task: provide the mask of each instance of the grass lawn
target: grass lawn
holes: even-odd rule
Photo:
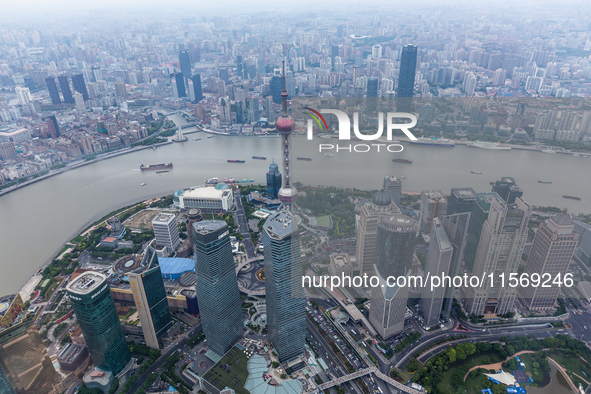
[[[244,388],[248,375],[247,363],[248,359],[245,353],[235,346],[202,377],[218,389],[222,391],[226,386],[232,389],[238,394],[249,394],[249,391]]]
[[[401,378],[403,383],[407,382],[409,380],[413,377],[416,372],[410,373],[408,370],[408,363],[404,365],[403,370],[399,372]],[[424,365],[417,361],[419,365],[419,367],[417,370],[417,371],[421,369],[423,366]]]
[[[452,379],[453,375],[459,366],[463,365],[467,365],[468,369],[474,367],[474,366],[490,364],[502,361],[496,352],[490,352],[492,353],[480,354],[474,354],[462,364],[455,364],[446,371],[443,374],[442,380],[437,384],[437,390],[443,393],[456,393],[457,387],[452,386]],[[468,382],[471,378],[469,376],[466,380],[466,387],[468,390]],[[468,394],[476,393],[477,394],[481,391],[474,392],[468,391]],[[474,386],[478,383],[478,379],[474,383],[470,383]]]
[[[554,354],[548,355],[559,364],[565,368],[566,368],[569,373],[575,373],[583,378],[588,381],[591,379],[591,369],[588,364],[584,363],[580,358],[568,355],[558,354],[552,353]],[[586,373],[589,379],[585,378]],[[586,386],[586,385],[583,381],[583,385]],[[584,375],[583,370],[585,373]]]

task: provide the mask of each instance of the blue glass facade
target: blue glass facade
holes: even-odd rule
[[[95,272],[86,272],[72,281],[66,288],[71,303],[82,331],[90,354],[96,367],[104,371],[110,371],[116,376],[124,369],[131,359],[124,335],[106,277],[102,274]]]
[[[278,165],[273,161],[269,167],[269,171],[266,175],[267,179],[267,190],[269,198],[274,199],[278,199],[278,193],[282,183],[282,177],[280,171],[279,173]]]
[[[203,331],[207,339],[209,348],[221,357],[243,336],[242,302],[240,297],[232,252],[227,224],[223,221],[202,221],[193,224],[192,232],[195,256],[196,292]]]
[[[302,270],[298,228],[295,222],[292,229],[291,213],[285,211],[278,211],[267,219],[264,227],[263,238],[265,261],[265,280],[269,339],[273,344],[278,353],[279,362],[286,362],[294,359],[303,353],[306,333],[305,298],[304,291],[301,285]]]

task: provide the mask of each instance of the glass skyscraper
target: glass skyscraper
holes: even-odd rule
[[[58,77],[58,81],[61,89],[64,101],[64,103],[74,103],[74,99],[71,92],[70,86],[68,81],[67,76],[63,75]]]
[[[88,349],[96,367],[101,370],[111,372],[116,376],[125,369],[131,358],[109,286],[105,275],[99,272],[87,271],[73,280],[65,287],[85,339]]]
[[[45,79],[48,91],[49,92],[52,103],[53,104],[60,104],[61,102],[60,96],[59,93],[54,77],[50,76]]]
[[[131,284],[135,302],[142,327],[143,332],[146,345],[154,349],[159,349],[161,339],[173,325],[161,271],[155,250],[151,247],[147,247],[143,257],[139,268],[132,272],[127,273],[129,280]]]
[[[277,76],[273,76],[271,80],[270,89],[271,87],[271,93],[273,98],[273,102],[277,104],[281,104],[282,102],[281,91],[282,93],[282,81],[281,77]]]
[[[473,267],[484,222],[487,220],[492,200],[496,198],[502,199],[497,193],[492,192],[490,193],[478,193],[476,203],[474,204],[468,229],[467,242],[465,250],[464,259],[466,265],[470,270]]]
[[[80,93],[82,94],[84,101],[87,101],[89,98],[88,90],[87,89],[83,74],[72,75],[72,82],[75,90]]]
[[[243,336],[242,304],[239,292],[228,228],[225,221],[208,220],[194,223],[192,229],[193,243],[195,255],[196,291],[202,325],[210,351],[214,352],[216,356],[221,357]]]
[[[191,77],[191,66],[190,55],[188,50],[184,50],[180,52],[179,53],[179,60],[181,72],[185,78],[187,78]]]
[[[193,88],[193,94],[194,98],[192,102],[197,103],[203,99],[202,87],[200,74],[196,74],[191,77]]]
[[[278,199],[278,192],[281,187],[282,183],[282,177],[277,164],[273,160],[266,175],[267,183],[267,190],[269,198],[274,199]]]
[[[175,98],[182,98],[187,96],[185,87],[184,78],[182,73],[174,73],[170,75],[173,91]]]
[[[402,50],[400,68],[399,79],[397,93],[397,112],[410,112],[411,108],[415,79],[417,56],[417,45],[404,45]]]
[[[268,218],[263,228],[263,241],[265,261],[265,281],[269,338],[277,351],[280,363],[287,362],[295,359],[303,353],[306,333],[305,314],[305,296],[301,281],[302,273],[299,231],[291,213],[286,209],[277,212]]]

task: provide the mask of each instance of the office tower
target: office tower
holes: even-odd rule
[[[270,96],[266,98],[267,112],[267,120],[269,123],[273,123],[275,120],[275,115],[274,104],[273,100],[271,96]]]
[[[173,90],[173,94],[175,98],[182,98],[187,96],[186,93],[183,74],[181,73],[172,73],[174,74],[170,74],[171,82]]]
[[[64,103],[70,103],[70,104],[74,103],[74,99],[73,98],[67,76],[63,75],[65,76],[60,76],[59,75],[58,80],[64,101]]]
[[[390,276],[408,276],[411,270],[418,227],[418,222],[404,215],[398,214],[390,216],[383,216],[379,219],[377,227],[375,258],[375,272],[380,281],[380,286],[371,288],[371,305],[369,315],[369,321],[382,338],[386,339],[402,331],[404,326],[409,286],[387,286],[386,279]]]
[[[416,68],[417,56],[417,45],[404,45],[402,50],[400,67],[399,80],[397,92],[397,106],[396,108],[397,112],[410,112],[411,110]]]
[[[186,78],[189,78],[191,75],[191,66],[190,55],[188,50],[184,50],[179,52],[179,59],[180,67],[182,75]]]
[[[126,102],[127,100],[127,93],[125,83],[121,81],[119,81],[114,83],[115,89],[115,95],[119,97],[122,97]]]
[[[231,83],[229,81],[228,69],[226,68],[219,70],[219,78],[225,82],[227,84]]]
[[[191,77],[193,88],[193,93],[194,97],[193,99],[193,103],[197,103],[203,99],[202,87],[200,74],[196,74]]]
[[[147,346],[153,349],[159,349],[161,344],[161,339],[174,324],[170,312],[166,293],[156,252],[152,247],[148,246],[145,251],[140,264],[138,268],[127,273],[133,291],[134,301],[140,320],[145,342]]]
[[[5,160],[16,157],[17,153],[16,148],[14,142],[10,141],[4,143],[0,142],[0,159]]]
[[[201,209],[193,208],[187,212],[187,218],[186,225],[187,233],[189,241],[191,248],[193,248],[192,225],[194,223],[200,222],[203,218]]]
[[[393,203],[398,207],[400,206],[401,194],[401,180],[394,176],[385,176],[383,186],[384,191],[388,194]]]
[[[59,376],[54,367],[39,333],[34,323],[34,317],[28,313],[19,293],[0,297],[0,394],[43,394],[53,391],[53,385],[59,381]]]
[[[279,190],[282,184],[282,177],[277,164],[273,160],[266,175],[267,183],[267,190],[269,198],[273,199],[277,199]]]
[[[86,106],[84,101],[83,94],[77,92],[73,94],[76,110],[80,113],[82,113],[86,111]]]
[[[425,124],[432,122],[435,118],[435,107],[429,104],[424,104],[426,105],[421,105],[419,108],[419,114],[417,122],[417,126],[421,127]]]
[[[241,76],[243,73],[242,55],[237,55],[236,58],[236,63],[237,67],[236,71],[237,75]]]
[[[269,338],[277,352],[279,361],[283,363],[293,360],[303,353],[306,333],[305,316],[305,297],[301,282],[302,271],[299,232],[292,213],[287,209],[278,211],[270,216],[265,223],[263,229],[263,241],[265,261],[265,281]]]
[[[531,279],[534,274],[538,274],[542,283],[547,276],[553,279],[559,276],[562,280],[567,272],[574,253],[577,246],[578,236],[574,229],[574,225],[565,209],[564,211],[546,220],[538,226],[524,272]],[[541,311],[546,312],[554,310],[557,298],[560,292],[560,287],[549,281],[548,287],[531,285],[519,288],[519,298],[522,304],[531,311]]]
[[[31,96],[29,88],[25,87],[16,86],[15,89],[15,93],[19,101],[20,106],[21,105],[26,105],[30,102],[32,101],[32,96]]]
[[[88,101],[89,97],[88,93],[83,74],[77,74],[72,76],[72,81],[75,92],[76,91],[82,94],[83,98],[84,101]]]
[[[98,67],[94,67],[94,65],[91,69],[94,80],[96,82],[103,80],[103,77],[101,69]]]
[[[377,44],[372,47],[372,59],[377,59],[381,57],[382,57],[382,46],[378,44]]]
[[[528,235],[528,224],[531,213],[531,206],[520,198],[515,199],[515,203],[507,203],[498,198],[493,198],[487,220],[484,222],[472,274],[480,278],[484,277],[484,281],[479,288],[469,287],[466,299],[466,308],[468,313],[478,316],[488,313],[493,313],[497,315],[503,315],[512,311],[517,289],[509,286],[501,287],[498,281],[502,274],[508,280],[511,273],[517,273],[518,268]],[[489,275],[493,275],[495,283],[491,282]]]
[[[270,90],[273,98],[273,102],[277,104],[281,104],[282,102],[281,94],[282,90],[282,78],[278,76],[273,76],[270,82]]]
[[[459,213],[468,212],[472,212],[475,203],[477,199],[477,193],[471,188],[452,188],[451,191],[447,207],[447,214],[449,215]]]
[[[523,191],[518,187],[514,178],[510,177],[502,177],[500,181],[496,181],[492,188],[492,192],[496,192],[506,203],[511,204],[515,202],[516,198],[522,197]]]
[[[489,213],[492,201],[496,198],[502,199],[497,193],[492,192],[490,193],[478,193],[476,201],[473,208],[468,229],[468,233],[464,256],[464,261],[466,265],[470,270],[473,268],[484,223],[488,218]]]
[[[367,85],[367,97],[370,98],[378,97],[378,78],[368,78]]]
[[[471,212],[465,212],[448,215],[443,218],[442,224],[448,238],[451,243],[453,250],[448,275],[452,277],[460,274],[460,266],[464,258],[464,254],[467,241],[468,229],[471,217]],[[449,318],[455,295],[455,288],[453,285],[445,287],[445,293],[441,313],[442,318],[446,320]]]
[[[441,220],[447,212],[447,201],[441,191],[430,191],[432,192],[422,191],[421,193],[420,206],[421,204],[420,213],[421,217],[420,224],[421,231],[425,234],[430,234],[432,221],[436,216]]]
[[[453,248],[451,243],[439,218],[434,218],[431,231],[426,263],[425,272],[433,276],[448,275],[453,252]],[[437,326],[440,319],[447,286],[443,284],[433,289],[427,286],[422,288],[420,302],[420,309],[424,317],[423,327],[430,327]]]
[[[400,214],[400,210],[392,201],[386,190],[379,190],[373,197],[370,203],[363,204],[360,211],[360,217],[357,228],[357,240],[356,261],[358,266],[363,273],[370,275],[374,274],[377,226],[380,217]]]
[[[159,213],[152,221],[153,228],[157,244],[161,247],[165,245],[167,254],[171,254],[176,250],[180,243],[179,235],[176,218],[176,215],[172,213]]]
[[[251,123],[258,122],[260,119],[259,98],[253,98],[250,102],[249,107],[250,117]]]
[[[82,331],[88,349],[96,368],[102,371],[109,372],[116,376],[122,372],[131,361],[131,357],[126,342],[106,276],[102,273],[91,271],[87,271],[68,283],[66,291]]]
[[[243,108],[242,101],[237,101],[236,104],[236,122],[239,124],[243,124],[244,122],[244,113]]]
[[[212,221],[208,220],[193,223],[192,232],[195,257],[195,272],[197,276],[196,291],[203,331],[207,339],[209,350],[215,354],[207,356],[213,359],[223,356],[243,335],[242,304],[239,291],[227,224],[223,221]]]
[[[343,35],[343,27],[342,25],[338,25],[337,27],[337,31],[336,32],[337,38],[341,38]]]
[[[58,123],[56,117],[53,115],[51,115],[46,118],[46,123],[48,127],[48,134],[50,134],[53,138],[57,138],[60,136],[60,132]]]
[[[331,60],[331,64],[334,71],[335,60],[336,56],[337,58],[339,54],[339,47],[335,45],[331,46],[331,52],[330,56]]]
[[[45,80],[47,87],[53,105],[54,104],[61,104],[61,101],[58,89],[54,77],[47,77]]]

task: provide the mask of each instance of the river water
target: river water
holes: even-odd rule
[[[279,158],[280,138],[214,136],[200,132],[187,135],[187,142],[169,144],[154,150],[144,150],[120,156],[75,169],[22,188],[0,197],[0,267],[4,270],[0,276],[0,295],[18,291],[28,278],[82,229],[112,210],[147,198],[171,193],[175,190],[201,184],[209,177],[255,178],[255,183],[266,183],[265,175],[273,157]],[[452,148],[406,145],[403,152],[396,154],[386,152],[351,153],[342,150],[330,157],[318,152],[320,143],[337,144],[337,140],[320,138],[310,141],[303,136],[294,136],[294,157],[309,157],[312,161],[293,160],[292,180],[314,186],[320,185],[374,190],[381,187],[385,175],[403,176],[403,190],[412,191],[429,190],[429,184],[449,195],[450,187],[473,187],[477,192],[490,191],[490,182],[505,176],[514,176],[523,190],[525,200],[532,204],[568,207],[571,212],[591,212],[591,159],[586,158],[519,150],[495,151],[458,146]],[[167,173],[158,174],[154,171],[139,171],[140,164],[155,164],[173,161],[174,167]],[[392,163],[392,157],[411,158],[414,164]],[[563,199],[563,194],[582,197],[581,201]],[[246,164],[228,163],[226,159],[245,159]],[[182,117],[173,114],[172,119],[179,124],[186,123]],[[252,155],[265,156],[267,160],[253,160]],[[552,184],[539,184],[537,180],[551,180]],[[470,171],[482,171],[482,175],[471,174]],[[184,133],[196,130],[188,127]],[[340,146],[349,146],[341,141]]]

